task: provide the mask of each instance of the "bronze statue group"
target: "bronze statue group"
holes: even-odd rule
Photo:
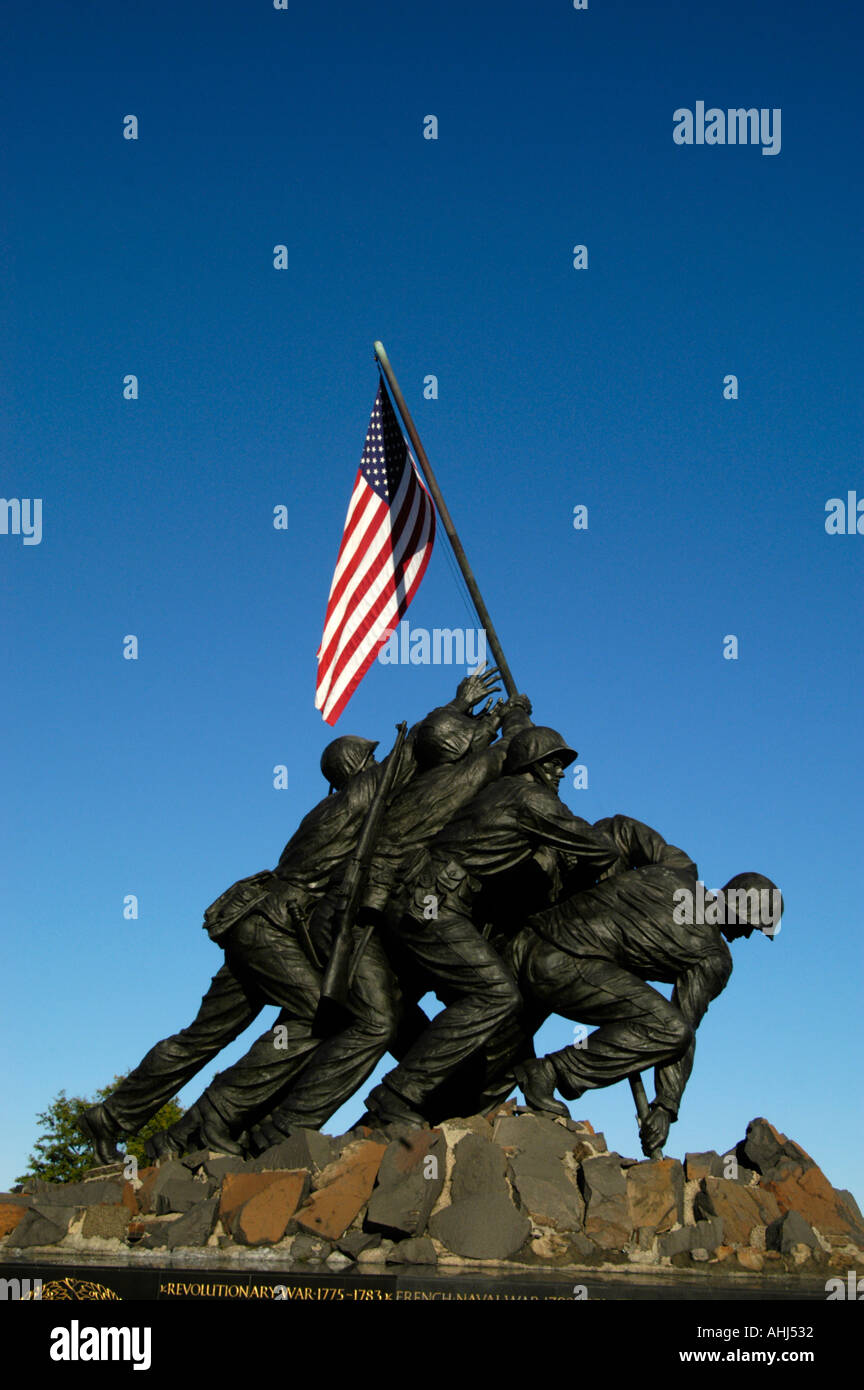
[[[695,1028],[732,973],[728,942],[759,929],[772,938],[780,912],[764,912],[770,880],[753,873],[737,875],[718,898],[725,909],[682,922],[681,895],[696,894],[697,866],[642,822],[620,815],[591,824],[570,812],[558,795],[559,781],[577,755],[554,729],[533,724],[527,696],[494,702],[496,671],[465,677],[451,702],[431,712],[379,763],[368,739],[343,735],[327,746],[320,763],[331,790],[301,822],[274,868],[234,884],[206,911],[204,925],[225,956],[191,1025],[154,1047],[106,1100],[81,1115],[99,1164],[117,1160],[117,1141],[134,1134],[270,1004],[281,1009],[276,1021],[238,1062],[219,1074],[177,1123],[148,1142],[153,1159],[204,1147],[231,1154],[259,1153],[300,1127],[319,1128],[358,1090],[388,1051],[397,1063],[366,1098],[366,1124],[422,1126],[491,1109],[519,1086],[529,1108],[568,1115],[554,1091],[571,1100],[654,1066],[656,1095],[640,1128],[646,1154],[663,1147],[693,1066]],[[546,1057],[536,1058],[532,1037],[552,1013],[594,1029]],[[328,997],[336,958],[341,962],[341,1007]],[[418,1002],[431,991],[444,1007],[429,1021]],[[649,981],[674,985],[669,1001]]]

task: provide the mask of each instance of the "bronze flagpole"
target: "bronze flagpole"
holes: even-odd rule
[[[468,589],[479,620],[482,626],[508,696],[516,695],[517,688],[473,573],[414,423],[382,343],[378,340],[374,344],[375,356],[386,379],[412,445],[418,462]]]
[[[479,619],[486,632],[487,640],[502,678],[507,694],[511,696],[517,693],[517,689],[490,617],[423,446],[382,343],[377,340],[374,344],[375,356],[385,377],[410,439],[417,459],[462,573]],[[649,1107],[640,1073],[629,1078],[631,1090],[636,1104],[640,1123],[647,1118]],[[662,1157],[661,1150],[654,1149],[651,1158]]]

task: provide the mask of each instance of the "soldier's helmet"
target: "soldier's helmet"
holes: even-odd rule
[[[776,884],[766,876],[755,872],[745,872],[735,876],[726,883],[722,891],[726,912],[726,920],[759,929],[771,941],[780,930],[779,924],[784,908],[783,896]]]
[[[441,765],[458,761],[470,750],[477,728],[476,721],[470,716],[449,710],[441,710],[432,714],[422,721],[415,738],[415,754],[420,770],[427,770]]]
[[[567,767],[579,755],[565,743],[561,735],[555,730],[546,726],[538,726],[523,730],[516,734],[509,746],[503,770],[504,775],[511,775],[525,771],[534,764],[555,756],[560,759],[562,766]]]
[[[355,736],[340,736],[327,745],[322,754],[320,764],[321,772],[330,785],[338,791],[344,788],[349,779],[365,765],[378,745],[378,742]]]

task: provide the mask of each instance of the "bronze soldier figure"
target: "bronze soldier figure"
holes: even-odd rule
[[[107,1163],[119,1158],[115,1143],[122,1135],[134,1133],[207,1063],[245,1029],[269,1002],[284,1008],[280,1051],[298,1065],[321,1043],[311,1031],[321,985],[321,972],[310,946],[308,924],[310,912],[350,854],[387,762],[376,763],[368,740],[342,739],[330,746],[321,762],[326,776],[346,779],[344,785],[308,813],[286,846],[275,869],[239,881],[206,910],[204,927],[225,952],[225,965],[217,972],[191,1026],[157,1044],[107,1100],[82,1113],[82,1125],[92,1142],[98,1162]],[[208,1103],[151,1142],[153,1156],[182,1151],[196,1127],[203,1141],[228,1152],[240,1152],[215,1107]],[[449,708],[462,713],[489,695],[496,674],[492,672],[463,679]],[[395,789],[406,786],[416,771],[414,748],[419,723],[407,734]]]
[[[428,841],[486,786],[500,776],[512,738],[530,724],[530,700],[518,694],[503,707],[472,721],[446,710],[434,713],[420,726],[417,739],[417,759],[421,770],[407,789],[392,801],[380,831],[355,929],[358,949],[365,944],[348,1001],[356,1017],[350,1025],[322,1044],[282,1096],[276,1109],[254,1132],[258,1148],[278,1141],[294,1126],[317,1128],[362,1084],[388,1049],[399,1059],[430,1022],[415,1003],[428,985],[398,951],[398,942],[379,933],[386,913],[399,919]],[[316,948],[323,957],[330,950],[333,888],[321,904],[312,927]],[[400,1000],[408,1014],[400,1027]],[[502,737],[489,745],[500,724]]]
[[[722,891],[723,914],[712,913],[710,895],[704,921],[687,920],[681,904],[696,897],[697,868],[687,856],[640,822],[619,815],[596,826],[613,840],[621,853],[620,867],[601,882],[532,917],[506,953],[526,997],[545,1011],[598,1027],[579,1045],[571,1044],[540,1059],[526,1058],[515,1064],[513,1071],[530,1107],[567,1116],[568,1108],[554,1098],[555,1089],[571,1100],[654,1065],[656,1096],[640,1132],[645,1154],[663,1146],[693,1067],[696,1029],[711,1001],[721,993],[731,975],[732,959],[727,942],[749,937],[757,927],[772,939],[783,906],[774,884],[762,875],[748,873],[735,876]],[[671,1001],[651,986],[649,980],[674,984]],[[777,909],[765,916],[765,893],[777,893]]]
[[[547,727],[533,727],[516,734],[508,748],[502,778],[475,797],[432,841],[416,874],[410,905],[392,932],[398,950],[408,956],[446,1005],[398,1064],[366,1100],[370,1112],[379,1122],[400,1121],[423,1124],[425,1103],[452,1072],[521,1009],[521,998],[513,975],[472,920],[472,908],[484,881],[513,868],[543,846],[568,850],[591,869],[591,878],[614,863],[618,853],[609,839],[575,815],[559,800],[557,789],[565,768],[577,757],[557,732]]]

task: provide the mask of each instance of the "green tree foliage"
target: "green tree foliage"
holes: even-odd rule
[[[29,1158],[26,1172],[15,1180],[18,1185],[35,1176],[50,1182],[70,1182],[79,1180],[96,1164],[92,1149],[78,1122],[79,1111],[108,1097],[123,1078],[116,1075],[112,1083],[100,1089],[92,1099],[69,1097],[61,1090],[46,1110],[37,1115],[41,1133]],[[185,1113],[175,1098],[165,1104],[157,1113],[125,1146],[127,1155],[134,1155],[142,1166],[146,1163],[144,1144],[148,1138],[176,1122]]]

